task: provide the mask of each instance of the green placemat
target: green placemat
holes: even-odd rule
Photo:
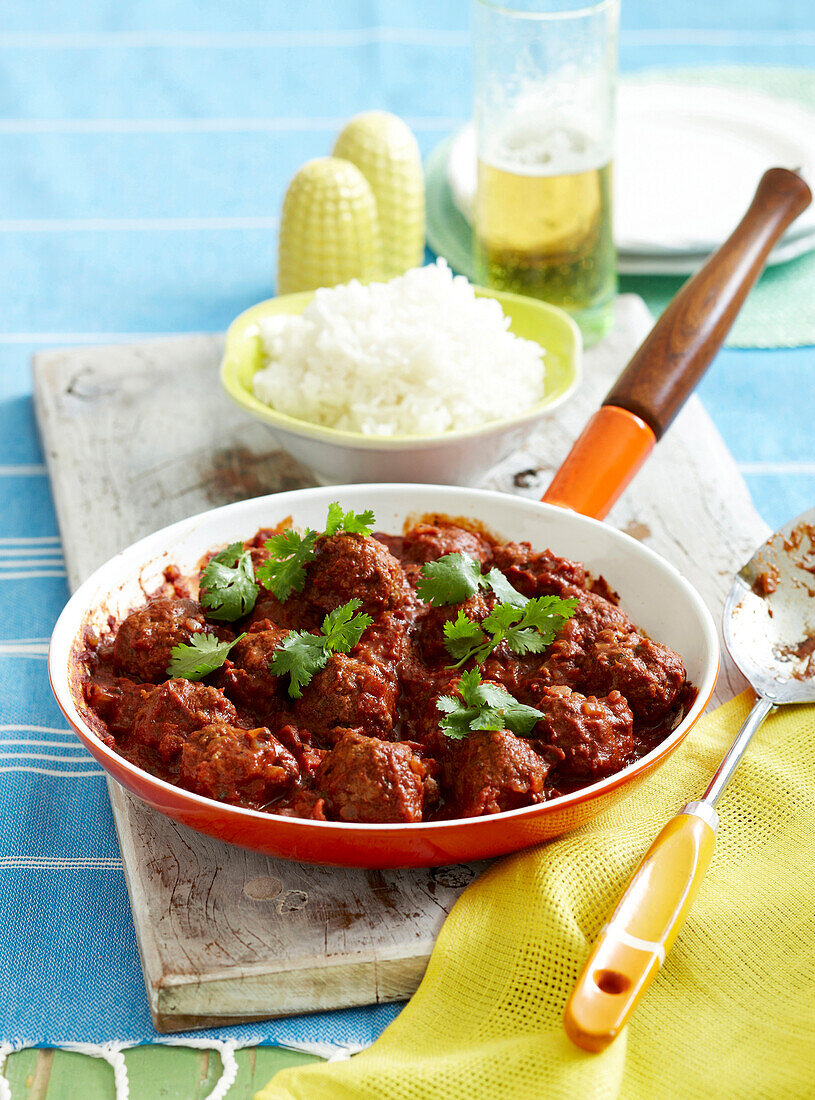
[[[815,256],[815,252],[767,269],[745,303],[726,342],[729,347],[752,348],[796,347],[815,344]],[[802,69],[730,67],[688,69],[653,69],[627,76],[627,80],[637,81],[658,79],[683,83],[708,84],[759,91],[815,109],[815,73]],[[436,253],[445,257],[454,269],[472,276],[471,244],[472,235],[469,224],[453,203],[446,177],[447,157],[451,138],[435,148],[426,162],[428,243]],[[685,276],[646,275],[620,276],[620,292],[634,292],[644,299],[655,316],[660,314],[685,280]]]

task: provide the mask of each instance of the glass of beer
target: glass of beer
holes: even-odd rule
[[[538,298],[566,309],[580,326],[586,346],[596,342],[612,325],[617,266],[612,235],[611,169],[617,63],[618,0],[581,3],[577,0],[509,0],[509,6],[489,0],[473,0],[475,117],[478,160],[478,181],[474,225],[475,268],[479,284]]]

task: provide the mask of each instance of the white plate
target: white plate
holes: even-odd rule
[[[633,80],[622,85],[619,92],[615,161],[614,237],[619,251],[628,257],[674,257],[673,270],[684,273],[694,267],[728,235],[746,209],[762,172],[775,165],[801,169],[806,178],[815,179],[815,114],[799,104],[753,92],[676,83]],[[451,147],[448,176],[455,204],[471,221],[476,183],[476,162],[473,126],[463,128]],[[793,224],[769,262],[782,262],[815,246],[815,205]],[[793,240],[802,242],[799,251],[782,252]]]
[[[617,269],[620,274],[629,275],[689,275],[699,269],[708,257],[709,253],[648,253],[618,252],[617,261]],[[815,232],[809,232],[802,236],[786,237],[774,248],[767,262],[768,266],[783,264],[815,249]]]

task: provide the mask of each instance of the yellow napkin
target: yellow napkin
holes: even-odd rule
[[[499,861],[463,894],[443,927],[423,982],[409,1004],[372,1047],[346,1062],[312,1064],[280,1072],[255,1100],[392,1100],[583,1100],[695,1098],[780,1100],[815,1094],[815,707],[785,707],[764,724],[719,807],[721,823],[716,855],[692,912],[660,975],[621,1036],[602,1055],[583,1053],[571,1045],[560,1026],[564,1004],[590,946],[635,865],[668,817],[705,788],[715,765],[749,709],[753,697],[745,694],[705,717],[666,765],[596,823],[555,842]]]

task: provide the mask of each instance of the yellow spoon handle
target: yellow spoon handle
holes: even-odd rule
[[[715,809],[708,802],[691,802],[663,828],[638,866],[621,899],[600,934],[565,1008],[564,1025],[571,1040],[583,1049],[596,1052],[604,1049],[615,1039],[655,977],[670,950],[693,903],[713,855],[718,819]]]

